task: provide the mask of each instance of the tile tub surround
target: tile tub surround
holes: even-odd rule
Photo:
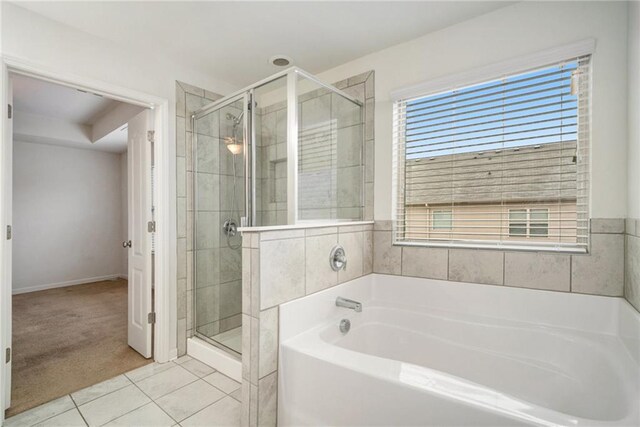
[[[373,235],[373,271],[377,273],[476,283],[619,297],[624,293],[625,261],[625,219],[592,219],[590,253],[582,255],[473,249],[457,249],[399,246],[392,245],[391,221],[375,221]],[[638,264],[629,260],[630,248],[640,252],[638,237],[627,234],[627,276],[635,271],[636,277],[640,277]],[[636,308],[640,306],[640,286],[632,287],[627,279],[628,295],[637,300]]]
[[[625,278],[624,297],[640,312],[640,219],[634,218],[627,218],[625,230]]]
[[[277,400],[278,330],[279,305],[371,273],[373,266],[373,223],[367,222],[356,225],[349,223],[308,228],[298,227],[268,231],[243,231],[243,321],[242,384],[242,425],[276,426]],[[329,252],[338,243],[345,248],[348,269],[334,272],[329,265]]]
[[[6,420],[4,425],[9,427],[20,426],[132,426],[151,425],[155,427],[188,426],[238,426],[240,421],[240,384],[217,372],[212,368],[187,355],[167,363],[154,363],[70,394],[45,404]]]

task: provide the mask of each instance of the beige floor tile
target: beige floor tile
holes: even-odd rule
[[[120,375],[116,377],[86,388],[71,394],[72,398],[78,406],[112,392],[123,388],[133,383],[124,375]]]
[[[173,364],[173,367],[138,382],[137,385],[143,392],[153,399],[156,399],[197,380],[199,378],[190,372],[178,365]]]
[[[169,369],[176,365],[168,361],[167,363],[153,363],[134,370],[126,373],[125,375],[133,382],[138,382],[142,380],[151,376]]]
[[[202,380],[197,381],[168,394],[158,399],[156,403],[175,420],[179,422],[187,418],[215,402],[225,397],[224,393],[213,386]]]
[[[240,414],[241,406],[238,401],[228,396],[211,405],[190,417],[179,424],[184,427],[212,427],[223,426],[227,427],[240,425]]]
[[[48,419],[40,423],[35,424],[35,426],[40,427],[86,427],[87,424],[85,422],[78,410],[74,408],[68,411]]]
[[[238,388],[238,389],[231,393],[229,393],[229,395],[240,402],[243,400],[241,400],[242,396],[242,392],[241,388]]]
[[[181,366],[200,378],[208,375],[215,372],[215,369],[196,359],[192,359],[181,364]]]
[[[174,360],[174,363],[178,364],[182,364],[193,359],[191,356],[185,355]]]
[[[30,426],[75,408],[75,405],[69,395],[65,396],[19,414],[6,420],[5,419],[4,427],[17,426]]]
[[[233,392],[240,388],[240,384],[232,379],[218,372],[214,372],[214,373],[203,378],[205,381],[223,391],[228,394]]]
[[[175,425],[175,421],[160,408],[155,403],[151,402],[120,417],[112,421],[105,425],[111,427],[170,427]]]
[[[79,409],[84,418],[90,426],[100,426],[148,403],[151,401],[147,396],[134,385],[131,385],[124,388],[106,395],[80,406]]]

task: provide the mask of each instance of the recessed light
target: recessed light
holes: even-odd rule
[[[269,61],[272,64],[279,67],[282,67],[290,65],[292,61],[291,58],[288,57],[284,55],[274,55],[276,56],[271,57]]]

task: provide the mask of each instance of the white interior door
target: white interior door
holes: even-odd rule
[[[0,201],[0,214],[2,218],[1,225],[1,253],[0,260],[1,266],[0,307],[0,316],[2,343],[0,357],[3,363],[3,367],[0,371],[0,401],[4,409],[9,408],[11,401],[11,356],[6,353],[11,351],[12,339],[12,248],[11,234],[12,214],[12,152],[13,146],[12,119],[13,113],[10,109],[13,104],[11,78],[4,63],[2,73],[2,88],[4,92],[4,97],[7,101],[1,108],[3,116],[2,123],[2,165],[2,174],[0,178],[2,194]],[[0,420],[4,419],[4,411],[0,416]]]
[[[147,358],[152,357],[152,332],[153,326],[149,315],[153,312],[152,299],[152,252],[151,242],[152,236],[148,229],[148,223],[153,220],[152,215],[152,186],[151,179],[152,143],[149,134],[153,129],[153,110],[145,110],[129,121],[128,126],[128,229],[129,237],[128,250],[128,345]]]

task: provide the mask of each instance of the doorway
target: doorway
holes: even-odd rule
[[[17,120],[20,111],[12,100],[8,124],[18,129],[5,129],[3,143],[3,165],[14,166],[13,161],[20,156],[23,165],[36,166],[40,160],[72,188],[57,195],[63,202],[50,209],[34,209],[35,213],[26,223],[17,217],[15,197],[26,189],[14,185],[26,182],[29,189],[42,190],[52,183],[49,175],[14,180],[15,174],[3,176],[3,225],[7,223],[7,234],[3,252],[3,276],[14,280],[3,281],[2,316],[7,357],[2,379],[5,407],[9,407],[11,383],[18,384],[19,367],[24,362],[32,368],[43,358],[65,360],[70,370],[49,364],[35,376],[45,381],[47,371],[59,375],[62,381],[53,379],[56,386],[66,382],[68,386],[61,394],[66,394],[81,385],[86,386],[107,378],[85,379],[85,383],[74,381],[72,376],[85,368],[109,375],[109,369],[115,370],[112,376],[133,369],[154,356],[152,336],[155,314],[152,304],[153,237],[156,230],[153,214],[152,160],[155,147],[153,123],[159,111],[144,105],[129,105],[100,93],[68,85],[58,87],[76,95],[93,97],[97,104],[103,104],[97,123],[75,123],[79,134],[87,139],[87,148],[51,143],[59,129],[54,125],[40,135],[34,130],[30,141],[12,141],[12,136],[28,127],[38,130],[38,121],[29,116],[26,124]],[[62,249],[53,246],[29,260],[19,260],[18,241],[35,228],[36,237],[28,239],[42,249],[48,239],[76,238],[85,241],[62,244]],[[44,351],[31,353],[19,337],[11,346],[11,337],[29,330],[36,348],[45,346],[45,339],[37,340],[37,322],[43,323],[54,346]],[[112,215],[110,220],[96,215],[87,225],[81,221],[82,213],[91,213],[100,198],[108,199],[107,203],[97,207],[98,213],[107,214],[108,205],[120,199],[120,207],[127,204],[126,215]],[[100,153],[99,144],[106,148],[117,132],[125,132],[124,153]],[[95,351],[100,345],[115,351],[110,362],[102,362],[81,351],[83,347]],[[30,79],[41,85],[56,84],[8,72],[5,76],[11,90],[18,80]],[[102,167],[109,163],[114,166],[111,175],[124,174],[118,183],[110,182]],[[85,256],[76,256],[75,263],[58,262],[57,258],[64,260],[78,245]],[[108,344],[120,334],[124,328],[124,346],[119,351]],[[77,217],[64,208],[74,208],[73,199],[83,195],[86,199],[84,205],[76,206]],[[108,323],[120,305],[120,327]],[[108,265],[106,271],[92,270],[91,261]],[[114,232],[113,223],[127,223],[126,232]],[[21,324],[4,323],[13,305],[13,319]],[[18,266],[31,266],[26,275],[16,274]],[[58,226],[48,223],[56,214],[63,219]],[[129,188],[126,193],[113,194],[123,183]],[[66,276],[59,279],[53,267],[60,267]],[[95,200],[87,196],[98,189],[103,190]],[[69,110],[71,103],[61,102],[59,110]],[[16,403],[10,411],[28,409]],[[94,246],[108,246],[108,250],[94,251]],[[123,269],[113,268],[114,262],[127,265]],[[46,281],[38,280],[38,274],[52,277]],[[31,201],[50,202],[32,195]],[[52,389],[49,384],[40,384],[41,389]],[[71,329],[74,319],[81,328]],[[61,126],[63,132],[73,131],[70,127]],[[73,153],[67,164],[61,161]],[[155,293],[163,297],[160,285]],[[62,139],[74,141],[72,134]],[[157,341],[166,341],[166,336],[159,336]],[[85,170],[70,170],[79,165]],[[112,157],[106,162],[98,157]],[[161,357],[167,359],[166,347]],[[108,242],[99,237],[111,236]],[[26,314],[27,322],[19,318]],[[161,243],[155,249],[164,249]],[[109,352],[96,352],[104,356]]]

